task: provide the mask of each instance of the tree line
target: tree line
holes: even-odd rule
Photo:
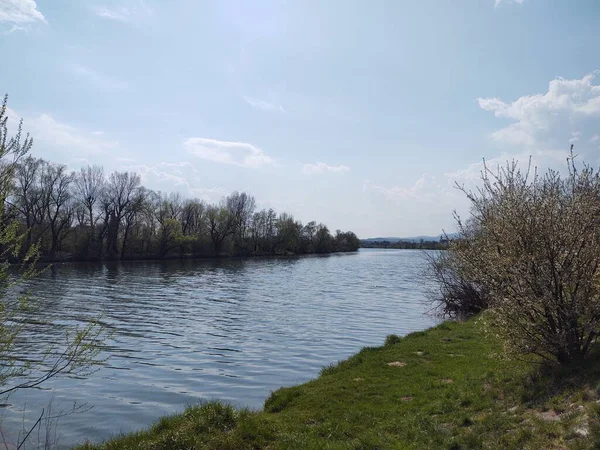
[[[106,176],[101,166],[87,166],[73,173],[65,166],[27,155],[16,165],[10,190],[6,198],[5,220],[20,222],[25,239],[21,253],[26,253],[32,245],[38,245],[42,259],[55,260],[86,260],[156,258],[155,259],[228,255],[233,256],[299,254],[356,251],[361,243],[354,233],[337,230],[333,236],[326,225],[312,221],[304,225],[287,213],[277,213],[272,209],[257,210],[255,198],[243,192],[234,192],[217,204],[209,204],[197,198],[184,198],[178,193],[167,194],[154,191],[142,186],[140,175],[129,171],[115,171]]]
[[[107,175],[101,166],[87,166],[74,173],[65,166],[28,155],[33,142],[28,136],[24,141],[26,150],[10,171],[10,179],[2,193],[4,201],[3,227],[16,223],[23,238],[16,258],[23,258],[34,247],[39,251],[40,259],[51,261],[73,260],[82,261],[182,258],[214,256],[289,255],[356,251],[361,244],[355,233],[338,231],[332,234],[326,225],[312,221],[304,225],[288,213],[277,213],[272,209],[257,210],[255,198],[245,192],[234,192],[215,205],[196,198],[185,198],[177,193],[166,194],[142,187],[140,175],[130,171],[115,171]]]

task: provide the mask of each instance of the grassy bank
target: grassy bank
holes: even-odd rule
[[[500,352],[499,342],[484,333],[481,321],[474,320],[464,323],[446,323],[427,331],[415,333],[401,339],[389,339],[382,348],[366,348],[346,361],[324,369],[319,378],[303,385],[277,390],[266,400],[264,410],[259,412],[239,410],[215,402],[190,408],[181,414],[161,419],[148,430],[119,437],[98,446],[84,445],[84,449],[332,449],[516,448],[600,448],[600,364],[558,373],[553,370],[516,361],[503,360],[495,356]]]

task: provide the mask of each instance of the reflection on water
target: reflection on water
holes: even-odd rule
[[[67,446],[86,438],[101,440],[121,431],[129,431],[147,426],[160,416],[182,410],[187,405],[206,399],[218,398],[237,405],[259,409],[268,394],[279,387],[304,382],[316,376],[322,366],[347,357],[364,346],[381,345],[387,333],[403,334],[430,326],[434,320],[424,314],[428,307],[424,295],[426,287],[422,280],[423,257],[418,251],[363,250],[355,254],[303,258],[62,265],[55,266],[32,284],[36,305],[49,325],[29,325],[43,328],[44,338],[49,341],[58,339],[62,332],[59,324],[71,324],[101,315],[103,323],[115,333],[104,354],[111,357],[100,370],[85,379],[60,378],[48,382],[43,389],[19,393],[9,398],[12,406],[4,409],[3,430],[22,426],[23,410],[37,412],[54,396],[54,405],[70,405],[74,401],[94,406],[91,411],[63,418],[60,422],[61,444]],[[31,355],[39,345],[28,339],[24,353]]]

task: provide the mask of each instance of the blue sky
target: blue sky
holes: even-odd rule
[[[76,169],[85,164],[103,164],[106,170],[137,170],[147,187],[215,200],[237,189],[255,195],[260,206],[289,212],[299,219],[323,221],[331,227],[354,230],[360,236],[433,234],[453,229],[452,211],[466,212],[465,199],[452,187],[455,182],[474,184],[484,158],[494,165],[513,157],[526,162],[530,154],[537,166],[561,168],[571,141],[583,159],[598,165],[600,146],[600,3],[595,0],[550,0],[296,1],[88,0],[0,0],[0,92],[8,92],[11,118],[23,117],[36,142],[32,153]]]

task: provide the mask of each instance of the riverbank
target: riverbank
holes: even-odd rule
[[[248,448],[291,449],[486,448],[592,448],[600,434],[600,383],[600,364],[558,374],[520,361],[503,360],[496,356],[501,350],[499,342],[484,332],[482,321],[472,320],[465,323],[446,323],[426,331],[414,333],[402,339],[390,339],[380,348],[366,348],[346,361],[324,369],[318,379],[302,385],[278,390],[268,398],[262,411],[239,410],[214,402],[187,409],[184,413],[164,418],[145,431],[119,437],[100,445],[83,445],[80,449],[244,449]]]

